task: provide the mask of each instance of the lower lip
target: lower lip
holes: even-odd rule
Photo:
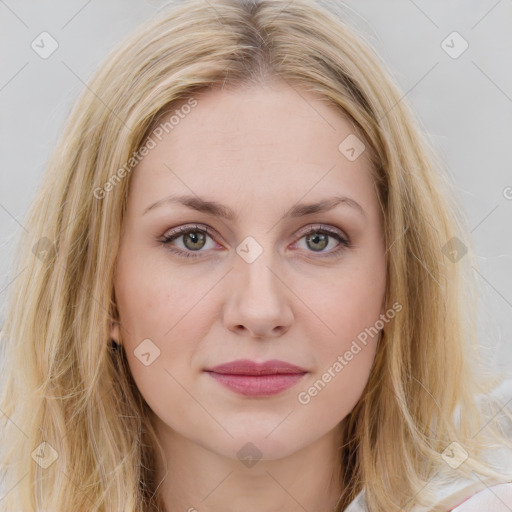
[[[297,383],[306,373],[294,374],[283,374],[263,375],[259,376],[253,375],[243,375],[223,374],[212,372],[208,372],[213,378],[226,387],[242,395],[249,396],[268,396],[276,394],[288,389]]]

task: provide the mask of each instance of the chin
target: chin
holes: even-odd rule
[[[230,431],[233,436],[223,435],[214,440],[210,435],[207,443],[201,443],[206,448],[220,455],[231,459],[243,461],[276,460],[288,457],[309,444],[315,440],[302,437],[299,439],[287,432],[279,432],[279,427],[275,430],[275,423],[272,428],[257,429],[259,428],[247,429],[243,432],[236,432]],[[251,462],[246,465],[252,467]]]

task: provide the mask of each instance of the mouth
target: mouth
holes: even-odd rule
[[[307,370],[287,362],[276,360],[269,361],[261,363],[249,360],[239,360],[219,365],[205,371],[220,384],[234,392],[246,396],[271,396],[282,392],[290,388],[303,378]]]

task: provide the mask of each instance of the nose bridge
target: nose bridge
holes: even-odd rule
[[[237,249],[238,257],[235,266],[236,279],[241,285],[238,290],[241,294],[239,298],[250,302],[255,301],[254,307],[259,307],[258,303],[262,298],[265,304],[270,306],[272,301],[280,302],[281,289],[280,280],[275,269],[276,265],[276,260],[274,251],[270,246],[270,237],[266,237],[265,247],[249,236]]]
[[[279,331],[288,327],[292,318],[292,314],[287,296],[284,276],[280,276],[281,270],[275,252],[268,244],[271,237],[267,236],[265,245],[258,242],[250,237],[242,242],[237,249],[237,256],[231,273],[232,291],[231,296],[228,300],[228,307],[225,320],[231,329],[244,327],[253,334],[262,337],[275,335],[275,331]]]

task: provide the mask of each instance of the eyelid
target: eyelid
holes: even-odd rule
[[[185,257],[201,257],[201,253],[206,251],[186,251],[182,249],[171,248],[170,242],[175,240],[188,233],[196,231],[205,233],[215,241],[217,234],[213,229],[206,225],[197,223],[192,223],[179,226],[166,231],[158,240],[165,245],[168,245],[168,249],[172,252]],[[322,233],[334,238],[338,241],[338,246],[333,250],[326,252],[318,252],[319,258],[325,258],[337,256],[342,251],[351,246],[350,238],[341,230],[332,225],[318,224],[310,224],[298,231],[296,243],[300,241],[302,238],[310,233]]]
[[[213,239],[218,236],[217,232],[208,226],[203,224],[195,223],[182,225],[168,230],[157,240],[162,243],[168,243],[174,239],[176,239],[185,234],[196,231],[204,232]]]
[[[348,242],[350,242],[349,237],[343,231],[338,228],[334,226],[318,223],[314,223],[307,226],[298,231],[301,237],[307,234],[312,231],[325,231],[331,234],[337,234]]]
[[[199,231],[205,231],[208,235],[212,235],[216,234],[213,229],[206,225],[197,223],[192,223],[190,224],[186,224],[173,228],[169,229],[162,235],[161,239],[168,238],[177,234],[186,233],[194,230],[195,229]]]
[[[189,232],[195,229],[199,231],[205,231],[210,237],[218,236],[216,231],[206,225],[198,223],[191,223],[167,230],[159,239],[160,240],[172,237],[172,236]],[[310,231],[324,230],[330,233],[335,232],[350,243],[350,238],[343,231],[336,227],[319,223],[314,224],[310,224],[299,230],[298,235],[302,236],[307,235]]]

